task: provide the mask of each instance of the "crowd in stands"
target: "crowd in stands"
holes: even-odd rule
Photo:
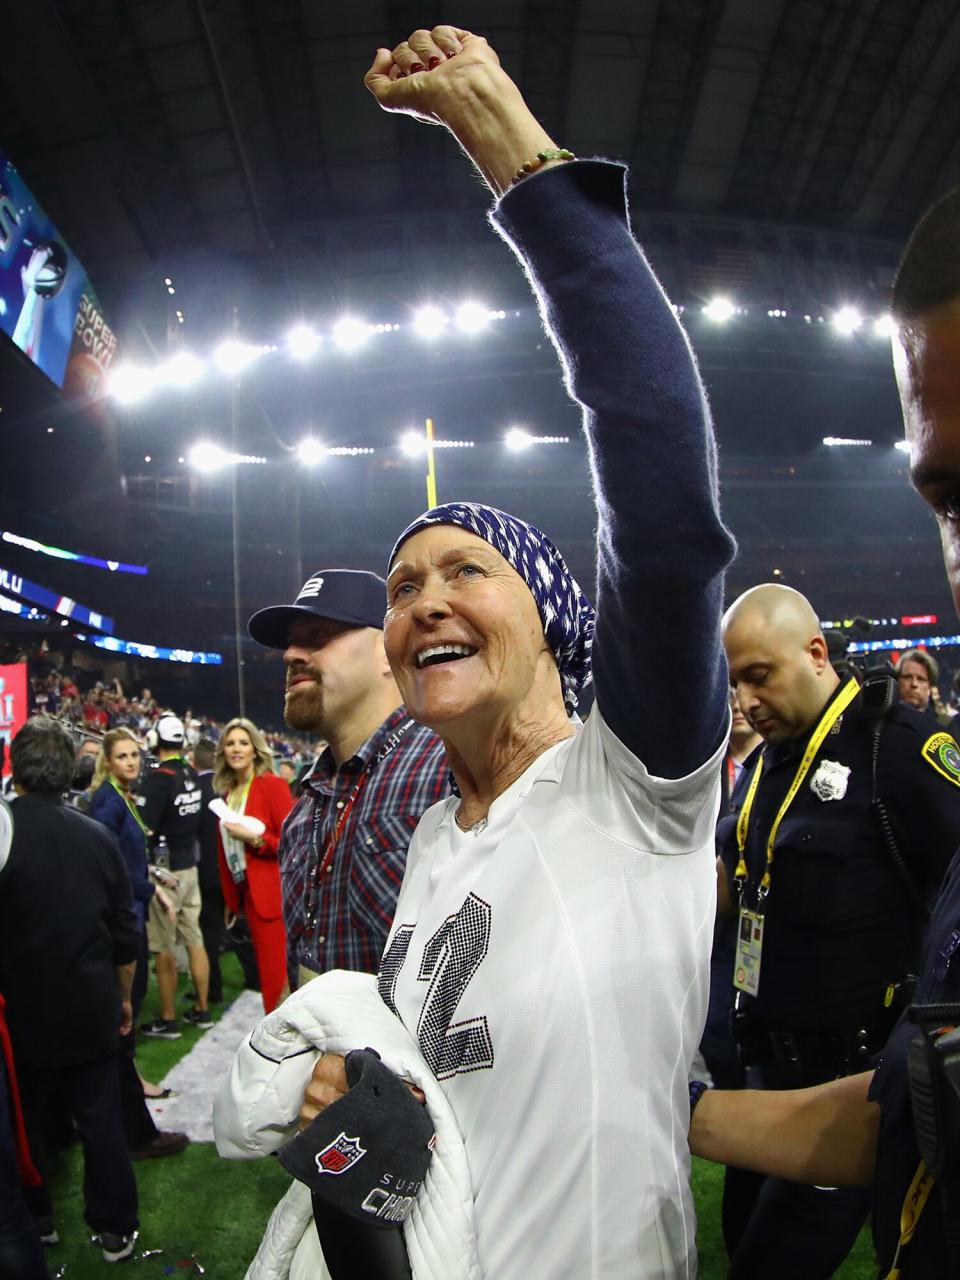
[[[183,721],[188,745],[192,747],[203,737],[217,743],[222,732],[223,724],[205,713],[196,714],[192,708],[175,711],[159,702],[149,687],[143,687],[138,694],[127,692],[118,678],[109,682],[97,681],[81,686],[80,678],[59,669],[37,674],[30,670],[30,714],[49,714],[80,731],[88,732],[93,743],[109,730],[122,727],[132,729],[144,742],[162,714],[174,713]],[[278,764],[286,760],[298,768],[313,754],[315,744],[304,736],[288,730],[280,731],[264,729],[264,737]]]

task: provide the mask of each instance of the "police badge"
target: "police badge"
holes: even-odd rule
[[[815,795],[822,801],[840,800],[845,796],[851,771],[850,767],[835,761],[824,759],[811,779],[810,786]]]

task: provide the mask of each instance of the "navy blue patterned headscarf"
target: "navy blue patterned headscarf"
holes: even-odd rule
[[[532,593],[542,620],[545,638],[556,659],[568,715],[576,708],[580,693],[592,680],[590,656],[595,627],[595,611],[571,574],[562,556],[549,538],[533,525],[497,509],[476,503],[458,502],[435,507],[421,515],[402,532],[391,553],[389,563],[391,567],[402,543],[414,534],[431,525],[454,525],[474,533],[496,549],[526,583]]]

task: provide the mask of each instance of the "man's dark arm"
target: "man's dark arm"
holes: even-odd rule
[[[145,775],[141,788],[142,804],[140,808],[140,816],[145,825],[151,833],[159,832],[165,814],[171,790],[171,779],[167,774],[155,769]],[[152,849],[155,840],[148,837],[148,849]]]
[[[950,765],[954,758],[952,751],[947,747],[944,761],[937,750],[931,749],[924,755],[924,747],[934,735],[946,736],[947,732],[930,725],[919,731],[914,727],[893,721],[881,730],[879,764],[879,792],[889,812],[896,840],[909,870],[924,891],[931,891],[938,887],[960,842],[960,777],[952,776]]]

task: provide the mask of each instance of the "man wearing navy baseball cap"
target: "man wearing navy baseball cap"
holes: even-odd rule
[[[286,669],[285,720],[289,727],[321,737],[327,744],[302,780],[302,795],[285,822],[278,849],[291,988],[333,967],[376,973],[393,917],[410,839],[422,813],[448,793],[448,765],[440,738],[408,717],[384,653],[382,628],[386,604],[386,581],[370,571],[331,569],[312,573],[292,603],[263,608],[251,617],[247,631],[256,642],[282,651]]]

